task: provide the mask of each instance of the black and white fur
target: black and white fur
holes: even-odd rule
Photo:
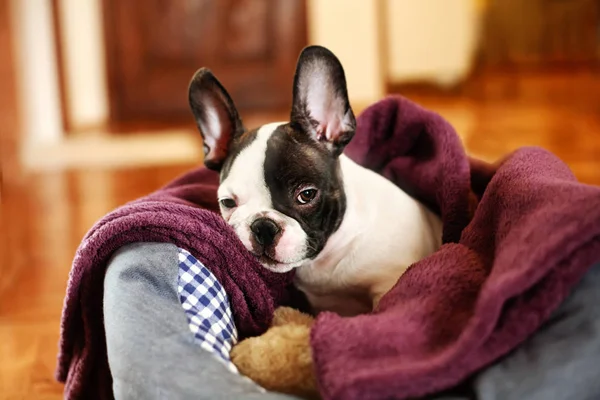
[[[345,76],[341,63],[328,49],[318,46],[304,48],[298,60],[293,89],[293,104],[290,121],[267,124],[253,130],[245,130],[229,94],[207,68],[200,69],[194,76],[189,87],[190,105],[204,141],[205,165],[220,172],[221,183],[218,192],[222,215],[233,228],[247,249],[256,255],[264,267],[276,272],[286,272],[296,268],[295,280],[297,287],[304,292],[315,311],[328,310],[344,315],[352,315],[370,311],[411,264],[435,251],[441,245],[441,221],[437,216],[383,177],[358,165],[341,153],[355,133],[356,121],[348,99]]]

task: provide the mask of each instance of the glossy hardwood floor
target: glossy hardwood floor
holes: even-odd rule
[[[0,241],[3,247],[0,289],[0,399],[62,399],[62,386],[54,382],[53,375],[55,366],[61,308],[72,257],[82,237],[95,221],[113,208],[156,189],[194,165],[176,165],[169,167],[79,170],[24,174],[19,179],[3,180],[2,193],[2,229]],[[475,89],[454,96],[410,95],[413,99],[445,116],[457,128],[469,153],[489,160],[494,160],[523,145],[539,145],[551,150],[569,164],[580,179],[587,183],[600,185],[600,75],[587,73],[562,73],[543,76],[495,76],[480,82]]]

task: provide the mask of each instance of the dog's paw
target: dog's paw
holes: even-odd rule
[[[231,352],[231,358],[241,374],[245,375],[267,390],[291,394],[309,398],[319,398],[313,369],[312,356],[310,345],[310,327],[303,325],[288,324],[281,326],[274,326],[261,336],[246,339],[234,346]]]
[[[282,326],[290,324],[295,325],[300,325],[305,326],[311,328],[314,321],[314,318],[311,316],[289,307],[280,307],[275,310],[272,322],[272,326]]]

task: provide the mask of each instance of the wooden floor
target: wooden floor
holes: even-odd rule
[[[2,189],[2,230],[0,240],[3,250],[0,284],[0,399],[60,399],[63,388],[53,380],[57,349],[59,320],[66,283],[72,257],[82,237],[95,221],[113,208],[156,189],[193,165],[178,165],[173,167],[81,170],[23,175],[23,179],[5,180]],[[437,110],[455,125],[470,153],[488,160],[494,160],[523,145],[538,145],[553,151],[571,166],[578,177],[586,183],[600,184],[600,79],[592,73],[567,74],[563,73],[537,77],[498,76],[481,81],[475,89],[453,96],[414,95],[409,96],[431,109]]]

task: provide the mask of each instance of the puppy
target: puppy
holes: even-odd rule
[[[383,177],[356,164],[342,153],[355,133],[356,121],[349,102],[344,71],[340,62],[332,52],[320,46],[311,46],[303,49],[298,60],[293,85],[293,102],[289,122],[275,122],[250,130],[245,129],[230,96],[210,70],[203,68],[197,71],[189,85],[189,103],[204,142],[205,166],[221,173],[218,195],[222,216],[233,228],[246,248],[256,256],[266,269],[282,273],[295,269],[295,284],[305,294],[315,313],[326,310],[349,316],[370,312],[410,265],[434,252],[441,244],[441,222],[438,216]]]

